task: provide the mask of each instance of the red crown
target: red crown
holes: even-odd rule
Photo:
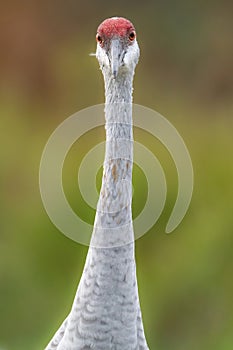
[[[106,37],[110,37],[117,36],[123,37],[127,35],[130,31],[135,30],[133,24],[128,20],[124,18],[120,17],[114,17],[105,20],[100,24],[97,30],[97,33]]]

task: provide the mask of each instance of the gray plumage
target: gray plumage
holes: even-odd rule
[[[129,38],[131,32],[136,33],[130,21],[120,18],[112,18],[106,20],[99,26],[97,34],[97,47],[96,56],[99,62],[104,77],[105,85],[106,148],[102,184],[96,214],[92,238],[88,252],[84,269],[70,313],[46,348],[46,350],[148,350],[143,328],[137,285],[131,204],[132,190],[133,144],[132,117],[132,85],[135,67],[139,57],[139,50],[136,38]]]

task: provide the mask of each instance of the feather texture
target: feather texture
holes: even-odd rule
[[[125,56],[125,64],[115,79],[111,73],[110,64],[101,48],[97,48],[97,55],[104,77],[105,84],[106,148],[102,184],[97,209],[92,237],[84,269],[70,313],[45,350],[148,350],[143,327],[138,292],[136,273],[133,224],[131,206],[132,186],[133,146],[132,110],[132,86],[134,71],[139,55],[137,43],[135,47],[131,48]]]

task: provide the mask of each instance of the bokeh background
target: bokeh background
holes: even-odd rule
[[[50,134],[65,118],[81,109],[104,101],[102,77],[95,58],[88,55],[95,50],[95,35],[97,26],[105,18],[118,15],[131,19],[136,26],[141,52],[141,59],[136,71],[134,101],[154,109],[166,117],[179,130],[190,152],[193,163],[195,178],[193,198],[188,213],[178,228],[169,236],[163,232],[175,201],[177,192],[177,174],[173,162],[165,148],[148,134],[135,129],[135,140],[142,142],[156,154],[167,176],[168,194],[163,214],[153,228],[136,243],[137,269],[142,309],[148,342],[151,350],[231,350],[233,346],[233,185],[233,139],[233,3],[227,0],[217,1],[184,0],[172,1],[122,1],[113,2],[100,0],[96,2],[75,0],[59,1],[19,1],[10,0],[1,2],[0,19],[0,112],[1,121],[0,174],[1,179],[0,244],[0,348],[4,350],[42,350],[70,309],[88,249],[68,239],[53,226],[44,209],[40,197],[38,175],[41,153]],[[64,167],[64,188],[73,208],[91,221],[95,213],[83,203],[77,189],[77,169],[82,157],[97,142],[104,139],[104,130],[98,129],[85,135],[71,150]],[[142,171],[135,166],[134,175],[134,216],[140,212],[145,200],[146,180]]]

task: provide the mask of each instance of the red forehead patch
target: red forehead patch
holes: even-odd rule
[[[115,17],[104,20],[101,24],[100,24],[96,32],[107,37],[112,37],[116,35],[117,36],[123,37],[127,35],[130,30],[135,30],[133,24],[128,20],[124,18],[120,17]]]

